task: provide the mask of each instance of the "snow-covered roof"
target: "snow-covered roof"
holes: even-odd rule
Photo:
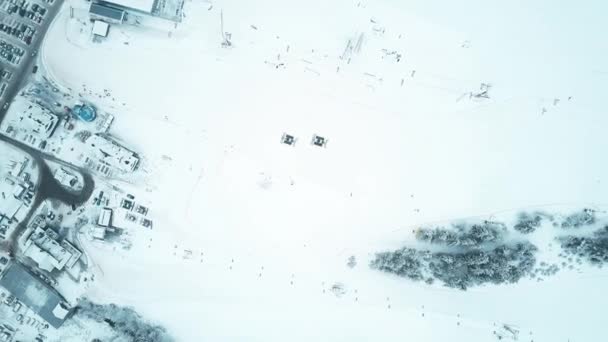
[[[54,178],[61,184],[67,187],[72,187],[78,182],[78,178],[73,174],[65,170],[65,169],[61,167],[56,170],[54,174]]]
[[[121,6],[149,13],[152,11],[156,0],[105,0],[104,2]]]
[[[27,190],[23,185],[19,184],[14,187],[13,194],[15,197],[16,198],[20,198],[25,192]]]
[[[133,172],[139,162],[139,159],[135,153],[120,145],[114,141],[106,137],[95,134],[88,138],[87,143],[93,150],[99,160],[110,166],[115,167],[124,172]]]
[[[50,272],[59,264],[59,261],[55,259],[52,255],[43,250],[39,246],[32,244],[25,250],[24,254],[31,259],[37,264],[40,269]]]
[[[27,119],[21,121],[23,127],[27,127],[30,131],[36,133],[41,136],[48,138],[52,135],[55,128],[59,120],[58,117],[47,109],[40,106],[36,104],[30,104],[23,114],[22,119]]]
[[[108,208],[103,208],[100,216],[98,220],[98,225],[103,226],[101,227],[106,227],[110,226],[111,222],[112,214],[112,210]]]
[[[93,226],[91,229],[91,233],[92,237],[100,240],[104,240],[105,238],[106,233],[106,229],[105,227],[97,226]]]
[[[50,272],[55,268],[60,270],[67,266],[69,269],[82,254],[66,240],[59,242],[55,232],[48,228],[37,227],[31,235],[29,239],[26,243],[26,248],[24,254],[36,262],[40,268]]]
[[[93,29],[93,34],[99,36],[106,37],[108,34],[109,28],[109,24],[103,21],[99,20],[95,20],[94,22]]]
[[[0,213],[8,217],[8,218],[12,218],[15,217],[23,205],[23,202],[16,200],[13,200],[9,201],[4,201],[2,206],[0,209]]]
[[[70,312],[70,310],[68,306],[65,306],[61,304],[63,303],[58,303],[52,312],[54,316],[55,316],[60,319],[65,319]]]
[[[1,200],[5,200],[7,199],[11,200],[13,199],[9,196],[13,193],[15,186],[15,182],[9,179],[10,178],[5,178],[4,180],[0,180],[0,198]],[[4,213],[6,212],[4,208],[0,208],[0,213]]]

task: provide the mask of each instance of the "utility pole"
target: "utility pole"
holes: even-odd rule
[[[221,27],[222,43],[223,41],[222,45],[226,40],[224,30],[223,14],[223,10],[221,10],[220,13],[220,21]]]
[[[231,35],[230,33],[226,34],[226,32],[224,30],[223,11],[222,9],[220,12],[220,19],[221,29],[222,41],[221,46],[225,48],[228,47],[232,46],[231,45],[230,39]]]

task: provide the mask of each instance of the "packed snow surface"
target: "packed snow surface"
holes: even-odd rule
[[[240,1],[186,2],[184,20],[179,25],[142,18],[140,26],[111,26],[108,39],[92,43],[85,1],[69,0],[49,31],[42,53],[46,70],[54,81],[116,115],[111,133],[146,158],[133,185],[117,182],[149,201],[155,229],[140,232],[128,252],[93,243],[86,248],[103,274],[91,296],[96,300],[133,306],[149,318],[162,322],[179,341],[221,340],[266,341],[491,341],[504,323],[518,328],[521,341],[597,341],[608,299],[602,292],[608,285],[606,273],[599,270],[565,271],[543,282],[524,280],[515,285],[478,287],[465,292],[415,283],[369,269],[368,263],[374,252],[401,247],[417,225],[473,217],[486,219],[528,208],[602,207],[607,190],[605,90],[608,77],[605,7],[601,0],[562,4],[547,0],[492,3],[475,0],[458,1]],[[327,138],[326,148],[310,145],[313,133]],[[283,132],[298,138],[294,147],[279,143]],[[354,269],[345,265],[352,254],[358,262]],[[549,238],[538,248],[551,249]],[[331,291],[338,282],[344,291]],[[71,19],[69,6],[76,8]]]

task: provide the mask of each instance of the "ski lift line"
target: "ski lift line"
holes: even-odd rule
[[[415,81],[411,83],[409,83],[422,88],[440,90],[447,92],[451,94],[457,94],[455,95],[461,94],[465,90],[461,88],[462,89],[448,87],[440,86],[436,86],[424,83],[425,82],[419,82]]]
[[[500,101],[496,101],[494,98],[486,99],[482,102],[480,102],[472,108],[465,108],[452,111],[449,113],[456,114],[464,114],[462,113],[474,114],[478,111],[491,106],[503,106],[520,99],[514,97],[510,97]],[[465,97],[469,95],[469,92],[465,93]]]
[[[459,79],[446,75],[439,74],[433,73],[428,73],[430,76],[441,79],[456,80],[464,81],[462,80],[464,79]],[[455,91],[455,88],[451,88],[437,87],[435,86],[436,89],[440,89],[450,91]],[[424,87],[428,87],[433,88],[434,86],[427,85],[423,84],[419,84],[419,86]],[[222,21],[223,19],[223,11],[222,13]],[[81,49],[83,47],[77,46]],[[222,34],[224,34],[223,31],[222,29]]]
[[[425,74],[430,76],[431,77],[441,80],[454,81],[464,82],[468,83],[477,84],[481,82],[477,80],[476,80],[457,78],[449,75],[439,74],[431,72],[425,72]],[[418,74],[419,70],[415,73]]]
[[[487,99],[490,101],[485,101],[478,106],[473,109],[468,108],[455,111],[454,113],[461,113],[465,111],[472,111],[492,105],[505,105],[517,101],[521,102],[525,104],[530,107],[530,110],[535,112],[538,107],[542,107],[543,102],[550,102],[554,99],[549,100],[543,97],[536,97],[532,95],[528,95],[530,96],[518,97],[512,96],[497,102],[493,98]],[[582,108],[587,110],[591,112],[595,111],[591,109],[592,106],[587,103],[583,102],[582,106],[577,100],[576,108]],[[549,107],[554,107],[552,105]],[[468,92],[465,94],[468,95]]]
[[[221,28],[222,41],[225,41],[226,39],[224,29],[223,11],[223,9],[221,9],[220,12],[220,24]]]
[[[427,73],[432,77],[438,78],[439,79],[454,80],[472,82],[474,81],[458,79],[453,77],[432,73]],[[456,92],[456,89],[454,88],[441,87],[437,86],[426,85],[422,83],[417,84],[422,87],[425,87],[434,89],[438,89],[452,92]],[[220,13],[220,17],[221,31],[222,37],[225,41],[225,35],[223,21],[223,9]],[[66,28],[66,37],[68,37],[68,41],[75,46],[81,49],[84,48],[74,43],[69,40],[69,36],[67,34],[67,25]],[[122,34],[129,37],[127,34],[121,31]],[[340,60],[340,55],[336,57]],[[149,50],[157,50],[155,49],[146,49]],[[306,60],[300,59],[304,62]]]

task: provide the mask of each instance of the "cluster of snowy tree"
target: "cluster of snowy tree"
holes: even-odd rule
[[[608,262],[608,226],[605,226],[589,236],[572,236],[560,237],[561,247],[566,253],[574,255],[587,260],[591,263],[600,266]]]
[[[473,250],[463,253],[437,253],[429,265],[434,276],[438,279],[443,281],[446,286],[459,288],[464,290],[471,286],[489,283],[497,284],[508,283],[515,283],[525,276],[529,275],[533,269],[536,262],[535,253],[538,249],[528,241],[510,246],[504,244],[490,251]]]
[[[446,286],[465,290],[470,287],[485,284],[515,283],[524,277],[539,278],[543,276],[550,276],[558,272],[560,268],[557,264],[541,263],[541,267],[535,269],[537,261],[536,257],[537,247],[528,241],[514,240],[518,235],[510,237],[507,225],[501,222],[485,221],[480,223],[468,224],[456,224],[449,226],[426,228],[421,228],[416,231],[416,240],[430,244],[419,248],[405,247],[399,250],[377,253],[370,264],[372,268],[391,273],[416,281],[424,281],[431,284],[438,279]],[[520,213],[512,226],[513,230],[523,234],[533,233],[547,220],[556,227],[567,228],[582,228],[599,224],[596,210],[585,208],[579,211],[566,216],[557,215],[558,219],[553,215],[538,211]],[[578,230],[576,234],[558,238],[565,253],[600,265],[608,262],[608,226],[591,234],[581,235],[582,231]],[[568,266],[565,261],[562,266]]]
[[[465,290],[470,287],[490,283],[496,284],[509,283],[515,283],[532,272],[536,263],[535,255],[537,248],[529,242],[523,242],[510,245],[503,244],[488,250],[484,250],[476,248],[463,248],[463,251],[451,252],[433,252],[426,250],[418,250],[411,248],[403,248],[398,251],[377,253],[370,266],[375,269],[396,274],[417,281],[425,280],[428,284],[440,279],[445,286]]]
[[[536,212],[532,213],[523,212],[518,214],[517,220],[513,227],[517,231],[521,233],[526,234],[534,232],[542,223],[544,217],[548,215],[540,212]]]
[[[421,228],[417,230],[416,236],[418,240],[435,244],[441,244],[449,246],[477,246],[483,244],[500,241],[507,230],[506,226],[503,222],[485,221],[481,223],[469,224],[455,224],[448,227]],[[514,230],[524,234],[534,233],[542,224],[545,219],[549,220],[554,226],[564,228],[579,228],[592,225],[598,223],[597,214],[596,210],[585,208],[580,211],[576,212],[562,218],[562,220],[556,220],[554,216],[544,212],[539,211],[519,213],[513,227]]]
[[[429,268],[428,266],[432,257],[432,253],[428,251],[421,251],[413,248],[403,247],[405,248],[390,252],[391,251],[376,253],[375,258],[371,261],[370,266],[374,269],[391,273],[416,281],[424,280],[431,283],[433,280],[429,273]]]
[[[130,308],[118,306],[114,304],[104,305],[97,304],[92,302],[87,299],[83,299],[79,304],[75,311],[75,317],[85,319],[89,319],[107,324],[114,331],[116,335],[112,340],[140,342],[169,342],[173,340],[167,333],[163,327],[146,322],[137,312]]]
[[[532,278],[537,278],[539,280],[540,276],[547,277],[554,275],[560,270],[559,265],[554,263],[553,264],[549,264],[545,262],[540,262],[538,267],[531,274]],[[564,263],[563,266],[565,267],[568,263]]]
[[[506,231],[506,227],[503,223],[487,221],[481,223],[469,225],[463,224],[453,225],[451,230],[443,227],[429,228],[420,228],[416,234],[416,238],[420,241],[428,242],[434,244],[441,244],[449,246],[455,246],[470,247],[500,241]]]
[[[561,223],[561,228],[578,228],[595,224],[597,221],[596,215],[596,211],[585,207],[582,211],[574,213],[570,215],[565,217]]]

